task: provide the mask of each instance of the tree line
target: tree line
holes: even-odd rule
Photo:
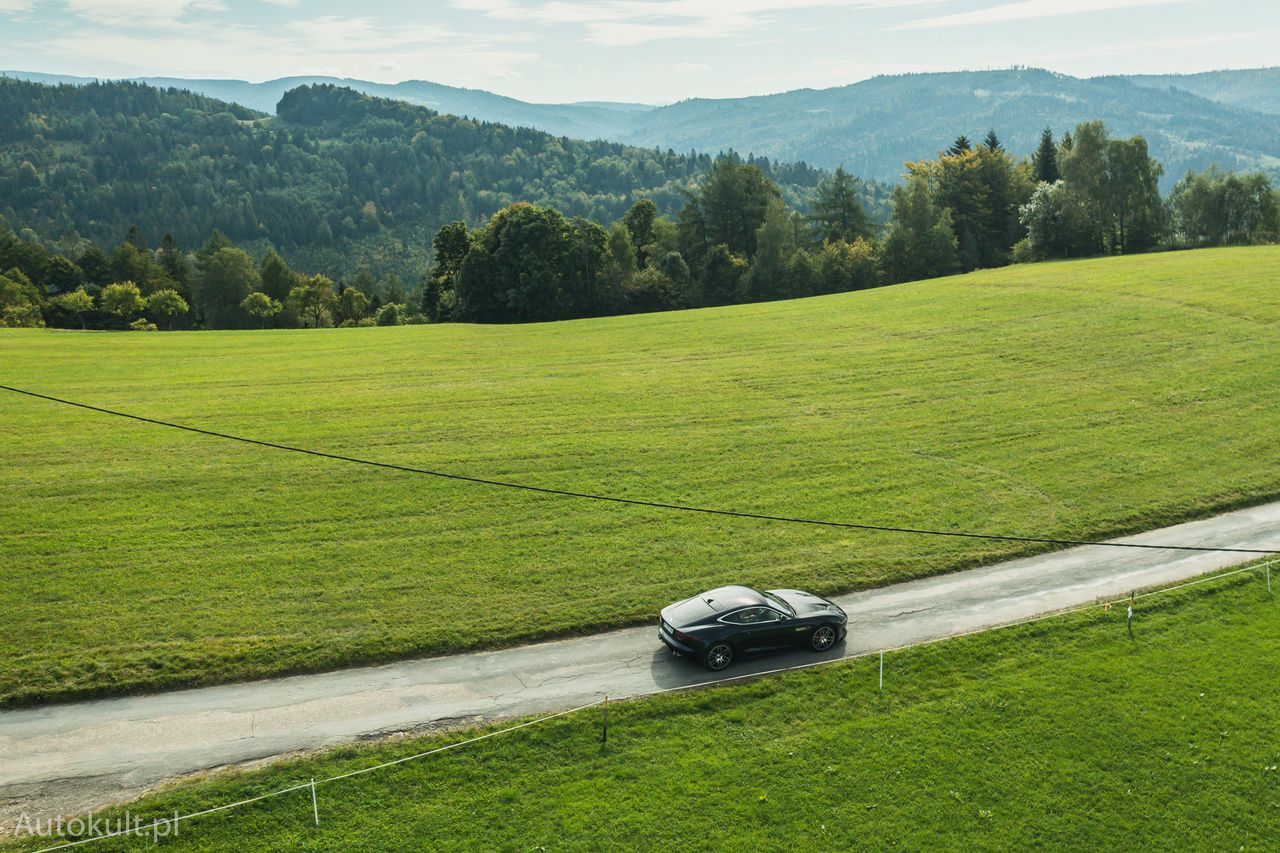
[[[186,252],[169,233],[154,247],[149,247],[136,228],[110,252],[92,245],[74,259],[46,249],[29,229],[17,235],[0,224],[0,325],[149,331],[193,329],[284,328],[394,324],[427,321],[413,306],[422,299],[393,272],[379,281],[366,270],[347,280],[295,271],[276,250],[268,249],[259,262],[216,230],[196,251]]]
[[[1280,238],[1276,192],[1263,174],[1188,173],[1166,202],[1157,191],[1162,170],[1142,138],[1112,139],[1102,122],[1089,122],[1057,139],[1047,128],[1033,157],[1015,160],[993,131],[976,144],[962,135],[934,159],[908,164],[904,182],[892,192],[888,223],[881,229],[867,210],[855,180],[841,168],[818,183],[805,213],[789,208],[775,184],[750,164],[723,157],[687,194],[676,217],[665,217],[643,199],[607,229],[544,207],[514,204],[477,229],[457,221],[441,230],[434,241],[434,263],[423,290],[425,316],[480,322],[519,322],[770,300],[848,291],[1036,260],[1130,253],[1154,249],[1273,242]]]
[[[1113,140],[1104,125],[1092,121],[1057,139],[1047,128],[1033,157],[1015,160],[993,131],[977,144],[961,136],[934,159],[908,164],[904,182],[893,190],[888,223],[881,228],[868,210],[864,186],[841,168],[819,180],[803,211],[795,209],[759,164],[726,155],[712,161],[706,176],[682,191],[683,203],[672,217],[649,198],[638,199],[607,227],[581,215],[568,216],[553,207],[521,201],[504,206],[480,227],[458,219],[441,227],[430,242],[430,263],[406,285],[394,272],[377,280],[367,269],[348,279],[298,273],[272,248],[257,261],[217,230],[197,250],[187,253],[170,233],[151,248],[136,228],[110,252],[92,246],[73,258],[49,250],[32,231],[0,233],[0,321],[7,325],[52,325],[73,328],[212,328],[309,327],[455,321],[494,323],[529,322],[751,302],[841,292],[1035,260],[1140,252],[1158,248],[1236,245],[1280,240],[1280,203],[1268,179],[1262,174],[1188,173],[1163,200],[1156,186],[1162,171],[1141,137]]]

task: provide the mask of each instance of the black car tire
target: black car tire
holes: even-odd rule
[[[712,645],[708,650],[704,658],[704,662],[708,669],[719,672],[723,670],[730,665],[734,656],[733,646],[725,642],[719,642]]]
[[[836,643],[838,636],[836,628],[829,625],[821,625],[812,632],[810,639],[810,645],[813,650],[819,652],[824,652],[830,650]]]

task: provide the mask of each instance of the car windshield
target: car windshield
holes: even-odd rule
[[[786,602],[780,598],[768,592],[764,592],[762,595],[775,604],[784,612],[794,616],[796,615],[794,609]]]

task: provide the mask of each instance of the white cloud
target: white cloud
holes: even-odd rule
[[[900,30],[941,28],[987,24],[1098,12],[1127,8],[1166,5],[1186,2],[1190,0],[1021,0],[1021,2],[1013,2],[968,12],[932,17],[902,24],[894,28]]]
[[[344,18],[329,16],[292,22],[271,30],[218,21],[179,21],[169,24],[162,38],[130,28],[87,31],[82,28],[64,30],[42,42],[52,56],[92,62],[121,69],[115,76],[164,74],[189,77],[224,76],[233,68],[236,76],[260,80],[283,76],[320,74],[394,83],[408,76],[426,79],[470,81],[474,84],[517,77],[517,66],[537,59],[537,55],[511,47],[520,37],[468,36],[430,22],[396,21],[384,25],[371,18]],[[146,65],[121,67],[131,57]]]
[[[32,10],[34,6],[35,0],[0,0],[0,13],[13,14],[20,14],[28,12]]]
[[[68,0],[67,7],[72,13],[93,23],[106,26],[123,25],[143,26],[174,23],[191,11],[226,11],[221,0]]]
[[[1267,37],[1274,37],[1274,34],[1252,33],[1241,32],[1193,36],[1173,37],[1090,45],[1050,54],[1045,57],[1050,60],[1095,57],[1128,56],[1138,52],[1163,51],[1191,47],[1247,41]]]
[[[666,39],[715,39],[767,28],[778,23],[784,13],[821,9],[886,9],[939,5],[954,0],[591,0],[587,2],[569,2],[565,0],[539,0],[528,4],[510,0],[452,0],[455,8],[482,13],[490,18],[549,26],[576,25],[585,28],[588,42],[608,46],[630,46]]]
[[[408,22],[394,27],[386,27],[369,17],[351,18],[328,16],[291,22],[278,34],[285,47],[294,46],[312,50],[334,52],[368,52],[375,48],[380,50],[430,46],[453,42],[467,42],[463,36],[447,28],[433,24]]]

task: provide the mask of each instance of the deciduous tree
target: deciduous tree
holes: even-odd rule
[[[239,249],[227,246],[200,255],[195,283],[196,297],[207,326],[211,328],[238,328],[244,325],[246,316],[239,306],[246,296],[260,288],[261,280],[257,267],[246,253]]]
[[[42,297],[39,290],[21,270],[15,268],[0,276],[0,325],[8,327],[42,327],[44,323],[41,309]]]
[[[955,272],[959,267],[957,239],[953,229],[950,210],[938,206],[932,197],[927,179],[920,174],[910,176],[905,186],[894,188],[893,210],[882,249],[882,263],[884,275],[889,282],[900,282],[945,275]]]
[[[370,304],[370,299],[364,292],[354,287],[347,287],[338,296],[335,301],[334,310],[338,323],[355,323],[365,316]]]
[[[126,323],[144,309],[146,303],[137,285],[131,281],[112,283],[104,288],[99,299],[101,309],[106,313],[117,317]]]
[[[311,328],[320,328],[330,317],[335,294],[332,280],[322,275],[311,275],[303,278],[300,284],[294,287],[289,296],[289,302],[303,319],[304,323],[310,320]]]
[[[658,209],[652,200],[645,198],[635,202],[622,217],[622,222],[629,232],[632,244],[636,248],[638,265],[644,267],[648,262],[647,247],[655,241],[654,223],[658,218]]]
[[[251,316],[257,317],[260,321],[261,328],[265,329],[268,321],[282,310],[282,303],[261,291],[255,291],[247,296],[241,303],[241,309]]]
[[[94,300],[82,287],[76,290],[61,294],[52,300],[54,304],[64,311],[72,315],[80,322],[83,331],[86,327],[84,316],[94,310]]]
[[[168,320],[168,330],[172,330],[174,320],[177,316],[184,315],[189,311],[189,305],[176,289],[166,288],[153,292],[146,300],[146,308],[149,314]]]
[[[1169,199],[1169,207],[1175,236],[1183,244],[1191,246],[1221,246],[1273,242],[1280,238],[1280,203],[1269,179],[1262,173],[1240,175],[1222,172],[1215,167],[1200,173],[1188,173],[1175,187]]]

